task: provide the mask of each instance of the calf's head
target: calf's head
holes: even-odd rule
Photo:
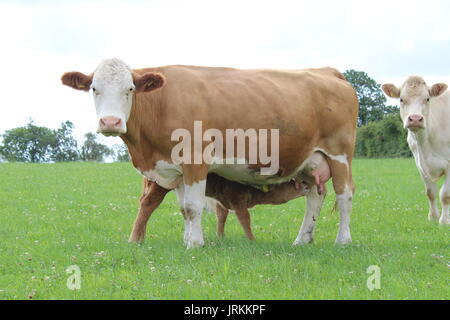
[[[138,74],[132,70],[123,61],[114,58],[102,61],[93,73],[88,75],[78,72],[68,72],[63,75],[61,79],[63,84],[78,90],[88,91],[92,90],[98,121],[98,127],[97,132],[104,134],[106,136],[118,136],[127,132],[127,128],[126,124],[130,116],[134,93],[149,92],[157,89],[163,86],[165,82],[164,76],[158,73],[150,72]]]
[[[400,114],[406,129],[415,132],[425,129],[430,106],[431,99],[439,96],[445,92],[447,88],[447,84],[439,83],[429,87],[421,77],[416,76],[412,76],[407,79],[403,85],[399,88],[392,84],[383,84],[382,89],[387,96],[400,100]]]

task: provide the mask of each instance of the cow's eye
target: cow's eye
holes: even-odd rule
[[[404,99],[400,99],[400,102],[403,103],[404,103]]]
[[[132,92],[133,90],[133,88],[131,88],[130,87],[129,92]]]
[[[426,101],[427,103],[430,102],[430,98],[427,98]]]
[[[93,92],[97,92],[96,91],[95,87],[92,88]]]

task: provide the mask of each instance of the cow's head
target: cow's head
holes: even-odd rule
[[[392,84],[383,84],[382,89],[386,95],[392,98],[400,99],[400,114],[405,128],[411,131],[416,132],[420,130],[425,129],[431,100],[432,99],[439,96],[445,92],[447,88],[447,84],[439,83],[429,87],[421,77],[416,76],[412,76],[407,79],[403,85],[399,88]]]
[[[88,75],[78,72],[68,72],[63,75],[61,79],[63,84],[78,90],[92,91],[98,119],[98,127],[97,132],[101,133],[107,136],[116,136],[127,133],[126,121],[127,122],[131,112],[133,96],[136,92],[147,92],[163,87],[165,80],[164,76],[158,73],[150,72],[142,74],[138,74],[134,72],[122,61],[118,59],[106,59],[96,69],[93,74]]]

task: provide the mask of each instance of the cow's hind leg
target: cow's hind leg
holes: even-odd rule
[[[307,198],[306,213],[298,235],[295,241],[294,240],[294,245],[301,245],[308,244],[313,242],[313,235],[316,223],[319,217],[320,213],[326,194],[326,189],[324,189],[320,195],[318,191],[318,186],[313,186],[309,192],[306,197]]]
[[[442,205],[442,214],[440,218],[439,223],[442,225],[446,225],[450,224],[449,207],[450,209],[450,175],[448,174],[440,192],[440,197]]]
[[[165,196],[170,190],[165,189],[161,187],[155,183],[150,181],[145,181],[145,186],[143,194],[140,200],[140,209],[136,218],[133,229],[129,238],[129,242],[133,242],[138,243],[143,241],[145,237],[147,223],[154,210],[158,208]]]
[[[336,202],[340,215],[339,231],[336,240],[336,244],[341,245],[345,245],[351,243],[352,241],[350,230],[350,219],[352,208],[352,204],[354,188],[351,171],[351,162],[349,162],[347,157],[337,157],[329,157],[331,158],[329,162],[333,182],[333,186],[336,194]]]

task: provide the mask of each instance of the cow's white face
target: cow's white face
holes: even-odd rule
[[[98,122],[98,127],[97,132],[101,133],[107,136],[116,136],[127,132],[126,123],[128,120],[131,112],[132,102],[135,86],[133,82],[132,72],[130,68],[118,59],[104,60],[97,68],[94,73],[92,82],[90,86],[93,94],[96,110]]]
[[[161,74],[150,72],[139,74],[135,73],[122,61],[118,59],[107,59],[102,62],[91,75],[87,75],[77,72],[69,72],[64,74],[62,78],[62,83],[75,89],[87,91],[92,90],[98,121],[98,127],[97,132],[101,133],[107,136],[118,136],[127,132],[127,128],[126,124],[130,116],[133,102],[133,94],[140,92],[150,92],[163,86],[165,79]]]
[[[392,84],[383,84],[382,89],[386,95],[400,100],[400,114],[405,128],[411,131],[416,132],[425,129],[428,117],[431,99],[440,96],[447,88],[447,84],[436,84],[431,87],[428,87],[423,79],[417,76],[412,76],[407,79],[403,85],[399,88]]]

